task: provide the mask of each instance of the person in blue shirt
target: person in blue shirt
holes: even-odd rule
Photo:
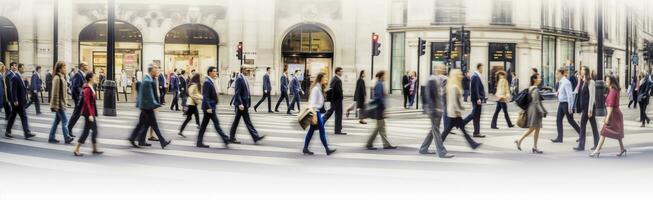
[[[555,139],[551,139],[552,142],[557,143],[563,143],[563,130],[562,121],[565,116],[568,122],[577,133],[578,135],[580,132],[580,127],[576,122],[573,117],[573,108],[575,97],[574,90],[571,81],[568,80],[566,70],[562,69],[559,69],[557,74],[559,79],[557,94],[559,102],[556,119],[557,132],[557,136]]]

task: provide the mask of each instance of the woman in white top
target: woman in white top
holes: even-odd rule
[[[315,128],[319,130],[320,139],[326,151],[327,155],[334,153],[337,149],[330,149],[327,143],[326,133],[325,131],[324,122],[321,115],[320,110],[324,105],[325,98],[324,97],[324,89],[328,83],[328,79],[326,78],[324,73],[319,73],[316,78],[311,90],[308,103],[308,108],[310,109],[313,116],[313,121],[306,135],[305,140],[303,151],[303,155],[313,155],[314,153],[309,150],[309,145],[313,135]]]

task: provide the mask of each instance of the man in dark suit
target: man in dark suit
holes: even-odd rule
[[[251,121],[248,110],[251,105],[251,98],[250,94],[249,85],[242,72],[243,72],[241,67],[241,73],[237,77],[234,84],[234,91],[235,91],[233,104],[236,110],[236,113],[231,127],[230,134],[230,139],[229,143],[241,144],[237,140],[235,136],[239,123],[241,116],[249,132],[255,143],[259,141],[266,136],[259,136]]]
[[[36,114],[39,115],[41,114],[39,97],[39,93],[42,89],[42,79],[40,78],[40,74],[41,66],[36,66],[35,71],[33,71],[33,73],[31,77],[30,89],[31,95],[30,100],[26,106],[27,107],[28,107],[34,103]]]
[[[179,83],[177,74],[177,69],[174,69],[172,74],[171,75],[170,80],[170,84],[169,88],[172,93],[172,101],[170,107],[171,110],[179,111],[178,99],[179,95]]]
[[[13,70],[16,68],[17,63],[13,62],[11,62],[9,67],[5,69],[3,80],[4,90],[5,91],[4,96],[5,100],[3,104],[3,105],[5,112],[5,120],[8,120],[10,115],[11,115],[12,111],[11,92],[11,87],[10,85],[12,77],[14,74]]]
[[[287,76],[288,76],[286,67],[284,67],[283,74],[281,75],[280,82],[280,96],[277,103],[275,107],[275,112],[279,112],[278,108],[279,108],[280,103],[285,99],[287,107],[290,107],[288,97],[288,80]]]
[[[404,102],[403,104],[404,108],[407,108],[408,98],[409,100],[410,90],[409,92],[410,87],[409,82],[410,84],[410,79],[408,75],[408,71],[403,75],[402,80],[402,93],[404,98]]]
[[[332,79],[329,86],[330,89],[327,92],[327,98],[331,103],[330,108],[324,115],[323,119],[325,123],[331,116],[335,111],[335,122],[334,133],[338,135],[346,135],[346,133],[342,132],[342,122],[343,100],[344,99],[343,94],[342,81],[340,77],[342,76],[342,68],[338,66],[335,70],[335,75]]]
[[[218,76],[216,67],[210,66],[207,71],[208,76],[202,85],[202,103],[201,107],[204,114],[203,119],[201,123],[196,145],[197,147],[204,148],[209,148],[209,146],[203,143],[204,134],[207,128],[210,119],[213,124],[216,130],[226,146],[228,145],[229,139],[222,129],[221,129],[217,115],[218,93],[216,88],[217,84],[217,80],[216,80]]]
[[[472,106],[472,112],[462,121],[465,125],[471,121],[473,121],[474,128],[473,137],[479,137],[481,138],[486,136],[481,134],[480,133],[480,120],[482,108],[482,105],[486,99],[485,94],[484,87],[482,83],[481,75],[483,70],[483,64],[479,63],[476,68],[476,70],[471,77],[470,85],[470,89]]]
[[[138,123],[130,135],[129,140],[132,146],[138,148],[141,146],[152,146],[149,144],[145,143],[145,136],[148,128],[152,128],[157,136],[162,149],[171,143],[171,139],[166,141],[161,132],[158,125],[154,110],[160,107],[156,94],[154,85],[154,79],[159,73],[157,67],[150,66],[148,69],[148,73],[144,77],[138,93],[137,101],[136,105],[141,111],[138,121]],[[135,143],[136,139],[139,139],[139,145]]]
[[[271,67],[268,67],[267,66],[265,75],[263,77],[263,95],[262,97],[254,107],[255,112],[257,112],[257,109],[260,104],[266,99],[267,99],[268,107],[268,113],[273,113],[272,109],[271,108],[271,86],[270,79],[269,74],[270,76]]]
[[[179,89],[178,87],[179,92],[179,96],[181,100],[182,109],[185,111],[187,106],[188,90],[187,92],[188,88],[185,72],[185,70],[181,70],[181,72],[179,76],[178,74]]]
[[[166,84],[166,79],[164,73],[159,73],[157,80],[158,80],[159,97],[159,101],[161,105],[165,105]]]
[[[27,88],[24,83],[21,75],[23,72],[23,64],[18,64],[16,67],[12,67],[12,74],[9,81],[10,99],[12,106],[12,111],[8,119],[5,136],[8,138],[12,138],[11,132],[17,115],[19,115],[21,121],[25,139],[28,139],[35,136],[35,135],[31,133],[28,123],[28,119],[26,115],[25,106],[27,103]]]
[[[51,74],[50,70],[46,70],[45,88],[45,90],[48,94],[48,102],[50,102],[51,98],[52,83],[53,77],[52,72]]]
[[[298,112],[301,108],[300,107],[300,93],[304,93],[301,88],[300,83],[298,78],[300,70],[295,70],[294,76],[291,81],[291,87],[290,89],[293,95],[293,98],[289,107],[288,108],[287,114],[291,114],[290,110],[294,109],[294,105],[297,104]]]
[[[80,117],[81,113],[82,103],[81,98],[82,100],[82,87],[86,82],[85,78],[85,74],[88,69],[88,65],[84,62],[79,64],[78,70],[71,79],[71,84],[70,88],[75,107],[71,116],[68,123],[68,131],[73,138],[74,136],[72,130]]]

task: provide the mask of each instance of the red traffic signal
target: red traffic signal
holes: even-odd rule
[[[240,60],[242,60],[243,56],[243,42],[238,42],[238,45],[236,47],[236,57]]]
[[[375,33],[373,33],[372,36],[372,56],[376,56],[380,55],[380,49],[381,43],[379,41],[379,35]]]

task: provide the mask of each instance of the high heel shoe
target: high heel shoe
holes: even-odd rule
[[[519,140],[515,140],[514,142],[517,147],[518,150],[521,151],[522,151],[522,150],[518,141]]]
[[[590,153],[589,157],[594,158],[599,158],[600,156],[600,152],[596,152],[591,154]]]
[[[627,157],[627,150],[625,149],[623,150],[622,150],[620,154],[616,155],[619,157],[623,157],[621,156],[626,157]]]
[[[535,148],[532,148],[532,153],[537,154],[543,154],[543,151],[541,151]]]

